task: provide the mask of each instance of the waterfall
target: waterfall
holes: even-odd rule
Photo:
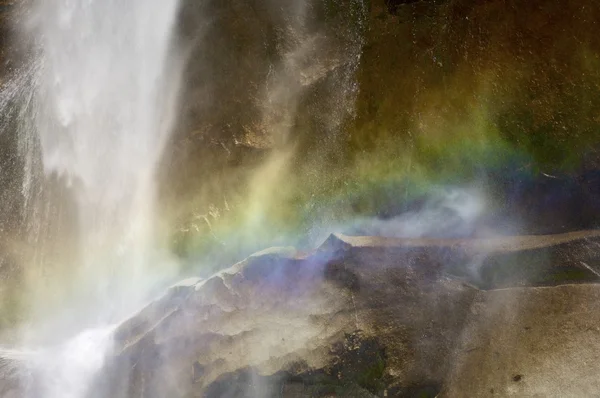
[[[133,1],[101,0],[74,1],[56,0],[40,2],[34,11],[29,31],[37,39],[40,49],[37,61],[41,64],[35,87],[34,127],[39,138],[44,175],[67,185],[75,231],[62,242],[75,252],[70,260],[75,266],[68,269],[69,277],[82,306],[112,304],[111,308],[94,308],[94,312],[108,318],[123,315],[126,306],[131,310],[158,276],[150,266],[158,258],[154,211],[155,189],[155,169],[168,136],[176,89],[172,45],[172,33],[177,11],[177,0],[137,0]]]
[[[24,161],[23,193],[28,229],[38,252],[44,250],[39,231],[43,228],[54,243],[54,257],[39,252],[31,256],[46,269],[51,261],[60,264],[35,276],[37,285],[25,284],[31,303],[29,325],[23,338],[28,353],[31,381],[27,395],[44,398],[85,396],[87,385],[102,365],[104,353],[110,346],[110,332],[112,325],[139,307],[151,289],[171,277],[175,268],[158,238],[155,204],[156,191],[155,172],[169,134],[178,87],[178,64],[173,35],[178,8],[178,0],[39,0],[30,11],[23,32],[34,54],[25,73],[22,97],[27,99],[19,129],[19,145]],[[68,224],[52,221],[51,201],[56,204]],[[49,272],[54,283],[39,277]],[[37,268],[30,264],[29,274]]]
[[[155,276],[147,267],[157,256],[154,238],[154,173],[169,131],[170,119],[168,110],[174,99],[174,84],[168,62],[177,7],[177,0],[139,0],[129,1],[107,0],[56,0],[40,3],[38,14],[43,66],[38,87],[36,125],[40,140],[44,171],[48,175],[58,175],[69,185],[75,207],[77,263],[76,283],[100,302],[116,303],[115,309],[139,299]]]

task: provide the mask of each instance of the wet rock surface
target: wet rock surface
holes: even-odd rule
[[[540,397],[583,397],[597,395],[600,390],[600,383],[598,379],[600,351],[598,342],[600,318],[600,285],[566,285],[554,287],[517,288],[478,293],[472,305],[468,321],[453,363],[453,370],[447,381],[447,386],[442,396],[453,397],[463,396]]]
[[[587,258],[585,248],[596,244],[599,232],[590,231],[562,235],[518,237],[472,240],[402,239],[332,235],[315,253],[301,254],[287,247],[258,253],[206,280],[188,280],[169,289],[164,296],[116,329],[116,348],[91,393],[95,397],[332,397],[405,397],[466,396],[486,396],[493,390],[497,396],[520,396],[557,391],[563,396],[583,396],[595,386],[583,380],[594,373],[594,365],[580,375],[582,384],[571,390],[568,383],[553,391],[543,383],[562,371],[562,379],[569,377],[567,368],[554,369],[551,364],[565,355],[572,362],[581,357],[590,362],[597,353],[592,340],[600,286],[591,283],[597,278],[591,247]],[[589,268],[575,280],[541,281],[528,272],[515,279],[501,279],[501,285],[525,286],[496,290],[495,278],[477,288],[473,258],[482,259],[481,272],[487,263],[502,268],[502,256],[511,256],[510,264],[520,261],[523,267],[537,262],[560,268],[581,270],[577,263],[584,260]],[[537,270],[547,274],[548,267]]]
[[[305,1],[306,8],[292,7],[290,2],[235,0],[228,3],[184,1],[177,32],[189,56],[176,126],[161,169],[162,199],[166,215],[173,219],[175,250],[184,257],[220,248],[212,232],[220,226],[239,225],[245,219],[235,212],[251,207],[257,173],[272,194],[273,208],[285,209],[284,214],[267,212],[267,221],[296,231],[323,218],[319,211],[334,198],[330,213],[361,216],[396,215],[417,203],[420,194],[404,186],[404,178],[428,179],[436,183],[483,184],[494,202],[484,227],[498,227],[512,234],[550,234],[599,227],[600,219],[598,181],[598,117],[594,112],[600,88],[596,64],[600,43],[592,33],[600,12],[598,2],[562,1],[523,5],[505,1],[439,0]],[[293,143],[293,153],[275,166],[282,180],[260,175],[275,153]],[[188,226],[196,214],[204,215],[211,223],[198,222],[194,229]]]

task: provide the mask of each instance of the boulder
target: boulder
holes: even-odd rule
[[[411,250],[402,254],[382,240],[367,247],[333,236],[321,249],[307,255],[292,252],[288,249],[259,253],[210,278],[171,290],[118,328],[115,335],[116,347],[107,367],[92,390],[95,396],[128,397],[200,396],[215,397],[277,396],[284,391],[286,397],[337,394],[349,397],[367,397],[402,391],[438,390],[449,368],[449,358],[477,289],[461,281],[444,276],[440,269],[424,262],[411,260]]]
[[[504,237],[484,239],[403,239],[332,235],[313,253],[300,253],[291,248],[276,248],[260,252],[207,279],[189,279],[172,287],[160,298],[115,329],[115,348],[91,391],[91,397],[151,398],[168,396],[189,397],[392,397],[435,396],[441,392],[449,396],[481,396],[491,392],[515,395],[550,391],[540,384],[558,372],[569,378],[565,366],[554,368],[550,365],[565,355],[573,361],[580,357],[591,361],[595,351],[579,354],[593,336],[594,312],[600,288],[586,283],[598,278],[594,253],[600,234],[594,230],[553,236]],[[486,284],[472,272],[475,263],[492,275],[518,274],[517,278],[488,278]],[[567,270],[580,278],[540,280],[539,276],[568,274]],[[592,365],[580,378],[591,377],[596,369]],[[525,287],[500,289],[494,284]],[[545,364],[536,376],[536,365]],[[567,383],[560,392],[570,391]],[[563,284],[577,280],[579,285]],[[569,343],[559,348],[561,340]]]

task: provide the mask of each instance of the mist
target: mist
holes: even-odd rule
[[[0,283],[0,373],[13,395],[35,398],[159,397],[164,396],[254,397],[334,394],[341,396],[412,396],[423,391],[436,397],[458,369],[457,351],[481,304],[494,289],[533,288],[596,282],[599,275],[594,261],[595,229],[600,222],[597,164],[600,42],[593,33],[599,10],[573,2],[517,5],[511,2],[353,0],[343,3],[326,0],[90,1],[40,0],[15,5],[10,12],[0,95],[0,268],[7,283]]]

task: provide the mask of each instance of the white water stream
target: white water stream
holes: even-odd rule
[[[170,110],[174,102],[176,87],[170,62],[172,34],[177,8],[177,0],[44,0],[38,10],[39,29],[33,31],[41,38],[43,63],[37,95],[39,109],[36,122],[41,144],[44,169],[47,174],[56,173],[66,177],[74,195],[78,222],[77,243],[79,258],[78,282],[94,292],[91,296],[103,302],[114,302],[116,310],[138,299],[156,276],[148,268],[156,256],[154,215],[155,183],[154,176],[170,127]]]
[[[27,394],[33,398],[83,398],[94,375],[102,366],[104,354],[110,347],[112,324],[139,307],[150,289],[168,278],[173,270],[157,236],[155,210],[155,171],[169,133],[177,92],[178,74],[173,34],[178,8],[178,0],[39,0],[33,10],[24,33],[38,44],[38,55],[33,61],[33,83],[27,86],[32,92],[30,129],[21,140],[29,143],[34,135],[39,138],[44,174],[65,181],[75,217],[74,241],[64,245],[70,249],[68,272],[61,276],[69,287],[60,313],[45,313],[43,297],[36,299],[42,307],[33,309],[32,327],[24,338],[25,355],[33,380]],[[48,346],[31,343],[46,340],[55,342]],[[53,231],[60,241],[61,231]]]

